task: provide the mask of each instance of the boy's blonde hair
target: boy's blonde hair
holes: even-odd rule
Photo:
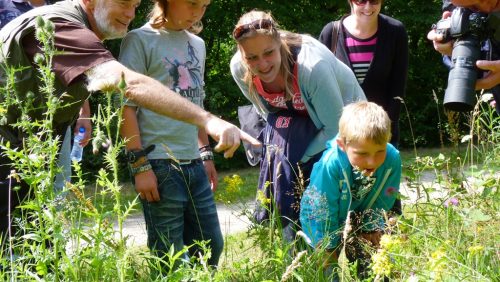
[[[382,107],[372,102],[362,101],[358,102],[352,103],[344,107],[339,123],[339,136],[347,146],[350,142],[355,142],[361,140],[371,140],[377,144],[385,144],[389,142],[391,137],[391,122],[388,115]]]

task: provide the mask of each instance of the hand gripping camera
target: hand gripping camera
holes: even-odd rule
[[[449,73],[448,83],[444,98],[444,106],[448,109],[454,111],[468,111],[472,110],[475,104],[475,84],[479,74],[478,70],[476,66],[476,61],[480,58],[481,52],[481,41],[488,38],[489,31],[487,23],[488,15],[486,14],[474,12],[466,8],[458,7],[453,10],[451,17],[439,21],[435,26],[436,32],[443,35],[443,42],[455,39],[452,52],[452,66]]]

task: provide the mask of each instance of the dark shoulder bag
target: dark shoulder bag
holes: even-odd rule
[[[339,37],[340,29],[340,20],[338,20],[332,22],[332,30],[331,45],[330,49],[334,55],[337,48],[337,42]]]

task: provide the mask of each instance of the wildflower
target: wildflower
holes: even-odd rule
[[[398,220],[396,217],[390,217],[388,220],[388,225],[391,226],[395,226],[397,224]]]
[[[496,100],[492,100],[490,103],[490,105],[492,108],[496,108]]]
[[[401,242],[397,237],[387,234],[383,234],[380,240],[380,247],[383,249],[391,251],[393,248],[401,243]]]
[[[110,147],[112,144],[110,139],[108,139],[110,138],[106,139],[104,143],[102,143],[102,147],[106,149]]]
[[[446,266],[446,255],[445,251],[441,248],[432,253],[429,259],[429,269],[434,272],[436,276],[434,280],[440,280],[441,275]]]
[[[449,208],[447,207],[454,206],[458,206],[459,202],[459,200],[457,198],[453,197],[447,200],[443,203],[444,207]]]
[[[17,182],[21,182],[21,180],[19,176],[15,170],[11,170],[10,172],[10,176],[9,174],[8,178],[14,178]]]
[[[416,277],[415,273],[411,272],[410,275],[410,276],[407,281],[408,282],[418,282],[419,280],[417,276]]]
[[[31,161],[37,161],[38,159],[38,155],[36,154],[29,154],[28,157]]]
[[[484,228],[482,226],[478,225],[476,225],[476,233],[481,233],[482,232]]]
[[[491,101],[492,99],[493,101],[493,94],[491,93],[484,93],[481,97],[481,101],[486,103],[487,102]]]
[[[271,199],[266,197],[266,196],[263,191],[259,190],[257,192],[257,200],[262,206],[266,206],[270,204],[271,203]]]
[[[462,137],[461,142],[462,143],[464,143],[470,141],[472,139],[472,135],[466,135]]]
[[[389,255],[387,251],[383,249],[379,249],[372,257],[372,261],[371,268],[375,275],[380,276],[389,276],[391,272],[392,268],[392,264]]]
[[[239,192],[240,190],[240,188],[243,184],[244,183],[240,176],[235,174],[230,177],[228,176],[224,177],[224,179],[223,180],[226,185],[226,191],[231,194],[235,194]]]
[[[471,255],[474,255],[482,253],[484,250],[484,246],[480,245],[475,245],[470,247],[469,246],[468,250]]]
[[[103,143],[105,143],[107,138],[106,137],[104,133],[98,127],[95,134],[95,136],[92,141],[93,153],[94,154],[98,154],[99,150]]]
[[[302,202],[304,206],[313,208],[315,212],[309,212],[305,215],[308,219],[313,220],[320,222],[324,222],[328,219],[329,209],[329,205],[325,193],[318,191],[316,186],[312,185],[307,188],[304,193],[302,198]]]

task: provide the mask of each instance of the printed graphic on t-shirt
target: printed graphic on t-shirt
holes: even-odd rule
[[[278,128],[288,128],[290,124],[292,117],[289,117],[279,116],[276,121],[275,127]]]
[[[202,66],[198,57],[197,50],[187,41],[187,53],[183,52],[185,56],[167,56],[162,59],[170,76],[170,80],[168,83],[169,88],[186,98],[194,102],[199,100],[202,96],[203,79],[202,78]]]

